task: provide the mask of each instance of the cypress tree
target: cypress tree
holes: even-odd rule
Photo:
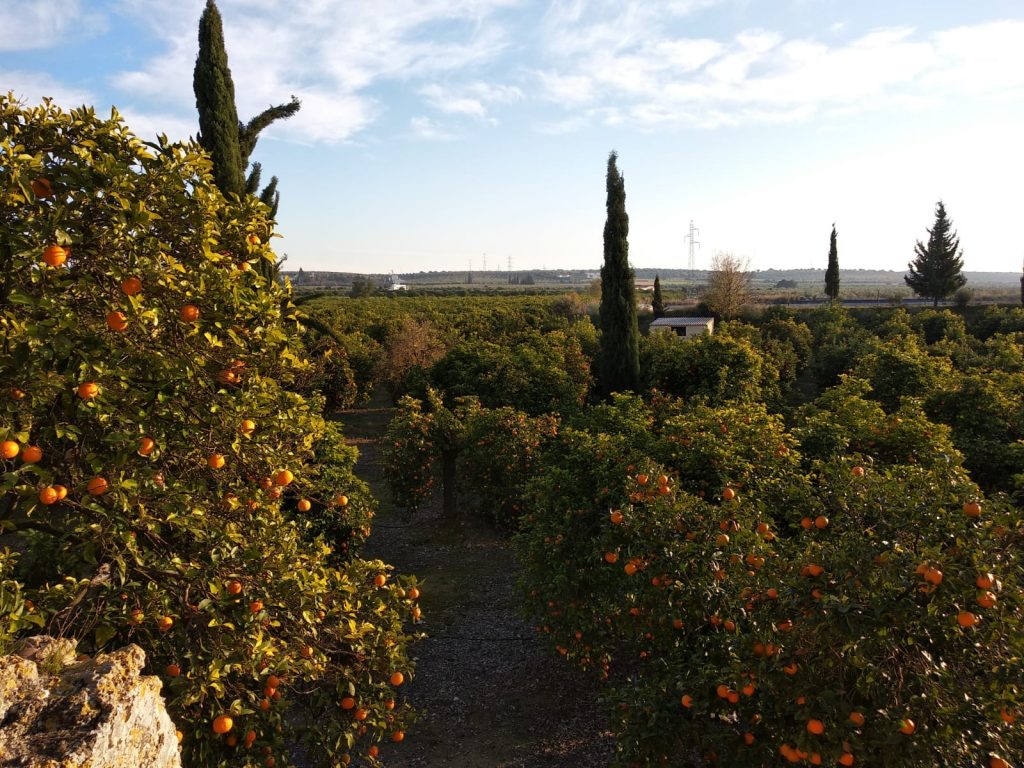
[[[825,293],[833,303],[838,298],[839,292],[839,271],[837,247],[837,231],[833,222],[830,240],[830,247],[828,259],[828,265],[825,277]]]
[[[199,51],[195,65],[193,82],[200,127],[198,141],[211,156],[215,183],[225,195],[233,194],[241,197],[244,191],[244,176],[238,129],[239,123],[235,102],[234,88],[224,43],[222,19],[214,1],[208,0],[199,23]]]
[[[655,319],[662,317],[665,313],[665,307],[660,284],[660,277],[656,274],[653,293],[652,304],[652,308]]]
[[[962,287],[967,281],[962,272],[963,263],[959,240],[946,213],[943,202],[939,201],[936,206],[936,216],[934,226],[929,231],[929,237],[927,247],[919,240],[915,246],[916,258],[908,264],[909,274],[904,278],[907,285],[918,295],[933,299],[933,306],[937,307],[938,301]]]
[[[628,261],[628,217],[625,206],[624,180],[617,168],[617,153],[613,151],[609,156],[607,170],[607,216],[604,231],[604,263],[601,270],[600,324],[601,328],[600,382],[606,393],[636,389],[639,382],[639,336],[636,311],[634,275]]]

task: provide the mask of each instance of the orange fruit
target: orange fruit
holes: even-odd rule
[[[754,685],[749,683],[742,688],[742,693],[747,696],[751,696],[755,693],[756,689]]]
[[[57,490],[52,486],[48,486],[40,490],[38,497],[40,502],[44,505],[51,505],[55,503],[59,500],[59,495]]]
[[[982,509],[980,504],[976,501],[965,502],[963,506],[963,512],[969,517],[976,518],[980,516]]]
[[[391,685],[396,687],[401,686],[404,682],[405,678],[403,673],[399,671],[395,671],[390,677],[390,681]]]
[[[260,702],[259,706],[262,711],[266,711],[270,709],[271,703],[268,698],[263,698]]]
[[[854,466],[851,471],[854,477],[863,477],[865,473],[864,467],[860,466]],[[852,754],[851,757],[852,760]]]
[[[693,698],[689,695],[683,695],[680,700],[681,704],[684,708],[692,708],[693,704]]]
[[[311,659],[314,653],[314,647],[307,645],[301,648],[300,654],[302,658],[307,659]]]
[[[377,574],[374,578],[374,585],[377,587],[382,587],[386,585],[387,579],[386,574]]]
[[[233,719],[228,715],[221,715],[214,719],[212,727],[215,734],[224,734],[230,731],[233,726]]]
[[[26,446],[22,453],[22,459],[25,463],[30,464],[39,462],[42,458],[43,454],[39,447],[29,445],[31,446]]]
[[[226,590],[229,594],[234,595],[240,594],[243,590],[243,586],[241,582],[237,580],[233,580],[228,582],[226,586]]]
[[[976,586],[982,590],[988,590],[992,588],[996,580],[994,575],[990,573],[982,573],[976,579]]]
[[[907,718],[900,720],[899,732],[905,735],[912,735],[916,730],[916,725],[913,720]]]
[[[419,599],[421,592],[417,587],[413,587],[408,590],[408,597],[413,600]]]
[[[335,502],[338,506],[343,507],[347,506],[349,502],[348,496],[342,494],[335,497]]]
[[[52,197],[54,193],[50,181],[42,176],[34,179],[30,182],[30,186],[33,193],[36,197],[42,199]]]
[[[294,479],[294,475],[290,470],[284,469],[276,473],[274,477],[274,483],[279,486],[288,486]]]
[[[176,730],[175,734],[178,744],[181,744],[183,740],[184,736],[183,732],[180,730]]]
[[[99,393],[99,386],[93,382],[84,382],[77,387],[77,395],[84,400],[88,400],[96,397]]]
[[[301,512],[308,512],[311,508],[311,503],[308,499],[302,498],[297,503],[297,509]]]
[[[124,332],[128,326],[128,321],[127,317],[123,312],[117,311],[111,311],[106,316],[106,325],[112,330],[116,332]]]
[[[120,285],[122,292],[129,296],[133,296],[136,295],[142,291],[142,282],[137,276],[131,276],[122,281]]]
[[[812,718],[807,721],[806,728],[808,732],[814,735],[820,735],[824,733],[825,729],[825,725],[821,720]]]
[[[716,687],[716,693],[719,698],[727,699],[729,694],[729,687],[723,684],[721,684]]]
[[[367,751],[367,755],[372,758],[376,758],[379,753],[379,748],[375,745],[371,745]]]
[[[628,562],[624,567],[624,572],[628,575],[633,575],[638,571],[636,564],[632,562]]]
[[[245,735],[244,740],[246,747],[251,747],[257,737],[257,733],[253,730],[249,730]]]
[[[65,263],[68,255],[68,250],[58,245],[50,245],[45,248],[42,257],[45,263],[51,267],[59,267]]]
[[[857,711],[852,711],[849,716],[849,719],[851,723],[858,727],[863,726],[865,722],[865,718],[863,714]]]
[[[727,486],[722,493],[722,498],[726,501],[730,501],[735,498],[736,494],[733,488]]]
[[[168,616],[162,616],[158,618],[157,623],[158,628],[161,632],[165,632],[169,630],[173,625],[173,619]]]
[[[644,474],[638,474],[636,477],[636,482],[642,486],[647,484],[649,480],[648,475]]]
[[[804,516],[801,520],[800,524],[803,529],[808,530],[813,527],[813,520],[809,517]]]
[[[199,318],[200,312],[198,307],[192,304],[186,304],[179,311],[179,317],[182,322],[191,323],[195,322]]]
[[[99,496],[106,492],[109,487],[108,481],[102,477],[95,477],[88,482],[87,486],[87,490],[90,495]]]
[[[624,518],[623,513],[619,510],[615,510],[610,513],[609,518],[612,523],[617,525],[622,523]]]
[[[764,594],[770,599],[777,599],[779,595],[778,589],[774,588],[769,588]]]
[[[814,523],[815,527],[819,529],[825,529],[829,524],[829,520],[825,515],[820,515],[814,519]]]
[[[156,446],[155,442],[150,436],[143,436],[139,442],[138,453],[143,456],[147,456],[152,453]]]
[[[266,681],[267,688],[268,687],[276,689],[281,686],[280,685],[282,681],[278,676],[274,675],[269,675]]]
[[[924,572],[924,580],[931,584],[937,585],[941,583],[943,579],[943,575],[942,571],[934,567],[930,567]]]
[[[855,762],[855,759],[852,753],[844,752],[838,759],[839,764],[843,766],[853,766]]]
[[[57,499],[58,501],[62,500],[67,497],[68,492],[66,487],[58,484],[51,486],[57,494]]]
[[[255,600],[250,603],[249,609],[251,613],[258,613],[262,611],[264,606],[262,600]]]
[[[363,721],[367,718],[368,714],[367,710],[361,709],[357,709],[354,713],[355,720],[359,721]]]
[[[989,591],[984,591],[979,594],[977,598],[977,603],[984,608],[991,608],[997,603],[997,598],[995,594]]]
[[[403,731],[397,730],[391,734],[391,738],[393,742],[398,743],[402,742],[405,736]]]
[[[1015,713],[1009,711],[1005,708],[1002,708],[1000,712],[1000,716],[1003,722],[1008,724],[1012,724],[1016,721],[1017,717]]]
[[[788,675],[793,676],[798,672],[799,668],[798,664],[795,662],[790,663],[790,664],[783,667],[783,671]]]
[[[963,628],[968,628],[974,626],[978,623],[978,619],[976,615],[968,611],[959,611],[957,618],[958,624]]]
[[[386,710],[394,710],[396,703],[394,699],[386,700],[384,705]]]
[[[730,538],[727,534],[721,533],[716,538],[716,546],[723,547],[730,542]]]
[[[609,551],[604,554],[604,560],[608,563],[613,564],[617,562],[618,558],[618,554],[614,552]]]
[[[345,710],[350,710],[354,708],[356,703],[354,698],[350,697],[344,697],[340,703],[341,708]]]
[[[249,419],[244,419],[240,425],[239,430],[243,435],[248,436],[252,434],[256,428],[256,424],[253,420]]]
[[[990,758],[989,764],[990,768],[1010,768],[1010,765],[1005,760],[998,756],[992,755]]]
[[[176,677],[180,676],[181,670],[178,664],[173,663],[169,664],[165,667],[165,674],[169,677]]]
[[[207,464],[211,469],[218,470],[224,467],[225,463],[225,457],[218,453],[213,453],[208,456]]]
[[[3,459],[7,460],[15,458],[21,450],[19,444],[16,442],[11,440],[7,440],[0,443],[0,455],[2,455]]]

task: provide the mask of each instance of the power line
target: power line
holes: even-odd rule
[[[700,242],[695,239],[695,235],[699,233],[700,230],[694,226],[694,221],[690,219],[689,232],[685,239],[689,241],[688,264],[689,279],[693,281],[696,264],[695,259],[695,246],[699,246]]]

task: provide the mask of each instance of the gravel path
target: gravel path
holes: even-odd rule
[[[515,586],[517,571],[509,542],[486,521],[468,515],[455,519],[443,518],[435,504],[410,517],[390,505],[379,467],[377,442],[392,412],[379,398],[367,407],[340,414],[346,433],[362,454],[356,472],[369,483],[382,504],[372,534],[363,551],[366,557],[383,559],[401,572],[415,574],[423,581],[421,629],[429,636],[412,650],[417,662],[415,679],[404,690],[423,718],[411,727],[402,745],[382,744],[381,757],[385,765],[395,768],[582,768],[610,765],[615,748],[598,705],[596,686],[540,645],[532,628],[519,615]]]

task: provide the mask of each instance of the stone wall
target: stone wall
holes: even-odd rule
[[[73,643],[44,636],[27,639],[17,655],[0,657],[0,768],[181,768],[175,727],[164,708],[159,678],[140,675],[146,661],[142,649],[134,645],[89,659],[77,660]]]

